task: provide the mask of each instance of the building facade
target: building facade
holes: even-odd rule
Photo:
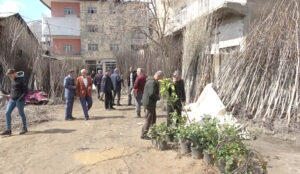
[[[189,24],[195,21],[196,19],[204,16],[213,15],[218,21],[212,32],[212,43],[210,53],[212,55],[219,55],[217,56],[213,56],[215,64],[215,68],[216,78],[220,70],[221,65],[230,54],[230,52],[242,49],[242,45],[245,37],[250,30],[251,26],[257,17],[263,12],[261,11],[266,9],[266,4],[271,2],[271,0],[263,0],[265,1],[257,0],[172,0],[170,4],[171,11],[170,16],[171,20],[169,22],[168,27],[171,32],[170,34],[179,32],[184,31],[185,27]],[[159,12],[163,14],[163,11]]]
[[[124,50],[134,50],[146,43],[146,38],[137,30],[135,28],[140,25],[145,25],[146,20],[145,6],[144,2],[132,1],[125,2],[100,0],[43,0],[41,1],[51,9],[51,18],[43,18],[43,40],[51,44],[51,54],[61,59],[71,59],[84,61],[87,69],[92,70],[96,70],[100,69],[104,70],[108,69],[112,69],[116,67],[116,62],[115,53]]]

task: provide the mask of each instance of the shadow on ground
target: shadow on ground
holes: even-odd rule
[[[92,120],[96,120],[111,119],[115,119],[126,118],[123,116],[90,116],[89,119]],[[76,120],[85,120],[85,118],[76,118]]]
[[[64,134],[71,133],[77,130],[73,129],[46,129],[48,130],[40,131],[29,131],[27,135],[40,134],[55,134],[59,133]]]

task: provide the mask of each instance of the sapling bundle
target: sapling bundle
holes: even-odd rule
[[[247,117],[256,119],[271,120],[283,119],[288,127],[292,123],[297,122],[297,115],[299,104],[299,86],[300,50],[300,31],[299,27],[300,19],[300,0],[277,0],[272,10],[260,18],[254,26],[249,34],[246,38],[241,53],[237,56],[232,58],[223,68],[218,80],[217,86],[219,95],[228,108],[232,109],[236,115],[243,117]]]

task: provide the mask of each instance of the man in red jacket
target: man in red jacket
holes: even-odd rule
[[[77,78],[76,85],[76,92],[78,97],[79,95],[81,105],[82,105],[83,110],[85,117],[86,120],[90,119],[89,118],[88,111],[92,106],[92,81],[91,77],[87,76],[87,71],[84,69],[82,69],[81,72],[81,76]]]
[[[144,70],[142,68],[138,68],[137,71],[137,73],[138,77],[137,77],[133,88],[135,97],[136,104],[136,108],[137,116],[138,117],[140,118],[141,116],[141,112],[142,98],[147,77],[144,73]]]

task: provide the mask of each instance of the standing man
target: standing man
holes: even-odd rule
[[[92,79],[88,76],[87,75],[87,71],[84,69],[82,69],[81,72],[81,76],[77,78],[76,85],[76,90],[78,97],[79,95],[81,105],[82,105],[83,110],[84,114],[86,120],[89,120],[89,116],[88,112],[92,106]]]
[[[65,93],[66,107],[65,116],[65,120],[72,120],[77,119],[72,116],[73,105],[75,96],[76,91],[75,93],[76,88],[75,84],[74,75],[75,75],[74,70],[69,70],[69,75],[65,77],[64,82]]]
[[[134,71],[133,67],[130,67],[127,81],[128,83],[128,106],[132,105],[132,93],[131,95],[132,91],[132,90],[134,86],[135,81],[137,76],[136,71]]]
[[[121,85],[123,80],[120,75],[120,71],[116,68],[114,71],[114,72],[111,76],[111,78],[113,86],[113,106],[115,103],[114,104],[115,100],[115,99],[117,95],[117,106],[122,106],[120,105],[121,89]]]
[[[98,70],[98,73],[95,75],[94,80],[94,85],[95,85],[97,89],[98,99],[102,100],[101,96],[100,98],[101,94],[101,82],[103,77],[102,70]]]
[[[156,104],[159,99],[160,99],[159,88],[159,84],[158,80],[162,79],[163,77],[163,72],[161,71],[159,71],[155,73],[154,78],[152,77],[148,77],[146,83],[142,99],[143,104],[146,110],[146,119],[143,127],[142,130],[141,138],[144,139],[148,139],[150,138],[146,135],[150,127],[151,126],[156,123]]]
[[[134,90],[135,99],[136,103],[136,109],[137,117],[141,118],[141,110],[142,100],[144,89],[146,82],[147,77],[144,73],[144,70],[142,68],[138,68],[137,71],[137,73],[138,77],[136,79],[133,90]]]
[[[110,70],[106,70],[106,72],[102,79],[102,85],[101,85],[103,93],[105,94],[105,109],[109,110],[110,109],[116,109],[114,108],[113,107],[112,98],[112,94],[113,86],[110,76]]]
[[[8,69],[6,75],[9,76],[12,81],[10,99],[6,109],[5,116],[6,114],[6,121],[7,127],[6,131],[2,132],[1,135],[11,135],[12,131],[11,130],[11,114],[13,111],[15,107],[17,107],[22,120],[23,126],[22,130],[19,134],[21,135],[24,134],[28,132],[27,127],[26,121],[26,117],[24,112],[25,98],[28,92],[28,88],[24,81],[24,72],[18,72],[18,73],[13,69]]]
[[[171,113],[175,111],[179,114],[177,115],[181,115],[182,109],[182,103],[185,103],[186,101],[186,97],[184,85],[184,81],[181,78],[180,72],[179,71],[175,71],[173,74],[173,82],[175,87],[175,91],[174,91],[178,97],[178,100],[173,103],[173,107],[169,104],[168,103],[167,110],[167,125],[170,126],[171,124]],[[172,89],[169,89],[169,94],[171,97],[172,91]]]
[[[91,77],[93,80],[96,75],[96,72],[93,70],[92,69]]]

